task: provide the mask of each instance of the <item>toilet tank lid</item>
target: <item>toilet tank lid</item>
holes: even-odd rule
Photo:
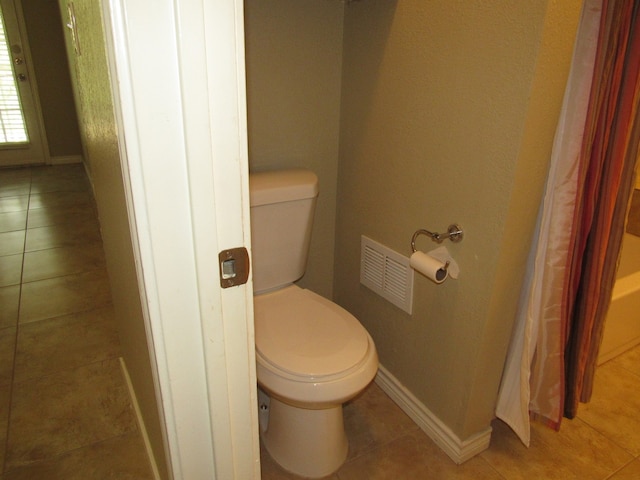
[[[279,170],[251,173],[249,177],[250,191],[250,203],[251,207],[269,204],[313,198],[318,195],[318,179],[315,173],[309,170],[299,168],[295,169]]]

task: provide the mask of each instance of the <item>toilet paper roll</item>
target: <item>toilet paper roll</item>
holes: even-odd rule
[[[442,283],[447,278],[448,274],[447,270],[445,270],[445,263],[421,251],[415,251],[410,258],[410,266],[414,269],[428,278],[438,284]]]
[[[445,246],[441,246],[437,248],[426,253],[430,256],[439,260],[444,263],[449,262],[449,266],[447,270],[450,278],[457,279],[460,272],[460,269],[457,262],[453,259],[447,248]]]

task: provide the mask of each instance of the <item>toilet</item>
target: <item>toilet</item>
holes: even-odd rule
[[[259,400],[260,433],[263,444],[273,459],[286,470],[303,477],[316,478],[331,474],[340,467],[347,457],[348,443],[343,424],[342,404],[356,396],[372,381],[378,369],[378,358],[373,340],[357,319],[343,308],[315,293],[292,283],[302,277],[305,271],[318,185],[317,177],[312,171],[301,169],[290,169],[250,174],[250,190],[256,358]]]

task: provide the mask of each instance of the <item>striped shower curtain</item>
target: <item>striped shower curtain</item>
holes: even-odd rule
[[[514,429],[525,444],[529,444],[529,417],[536,418],[557,429],[563,416],[575,417],[579,401],[589,401],[598,351],[613,286],[628,204],[632,192],[640,129],[638,106],[640,102],[640,0],[585,0],[562,112],[555,138],[549,175],[511,346],[506,364],[495,414]]]
[[[585,402],[590,399],[597,356],[602,337],[604,322],[610,302],[629,203],[634,185],[634,173],[637,159],[640,124],[638,113],[640,94],[640,1],[618,0],[604,2],[593,85],[580,161],[579,189],[571,239],[574,250],[567,263],[566,324],[565,334],[567,341],[565,356],[566,386],[564,413],[569,419],[575,416],[579,401]]]

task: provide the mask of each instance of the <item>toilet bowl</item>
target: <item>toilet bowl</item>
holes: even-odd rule
[[[343,425],[342,404],[357,395],[371,382],[377,372],[378,358],[372,339],[355,317],[337,305],[311,291],[293,285],[284,289],[258,296],[254,299],[256,338],[257,375],[259,384],[270,397],[268,409],[268,424],[260,426],[264,446],[275,461],[288,471],[311,478],[326,476],[338,469],[347,457],[348,444]]]
[[[323,477],[337,470],[347,457],[348,443],[343,424],[342,404],[360,393],[374,378],[379,363],[373,340],[356,318],[340,306],[317,294],[294,284],[305,272],[313,215],[318,189],[316,174],[307,170],[292,169],[250,174],[250,185],[256,362],[260,407],[260,436],[266,449],[274,460],[288,471],[309,478]]]

